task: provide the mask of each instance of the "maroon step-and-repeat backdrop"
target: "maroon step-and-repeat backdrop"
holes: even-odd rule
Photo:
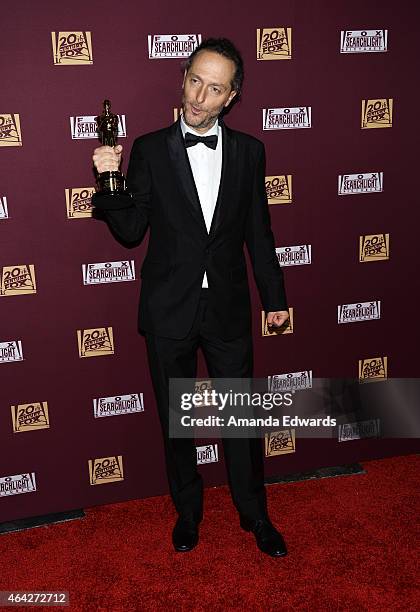
[[[349,377],[367,381],[416,375],[418,302],[414,290],[417,273],[418,143],[416,108],[419,91],[416,66],[418,9],[411,3],[319,0],[249,2],[214,0],[209,6],[140,1],[83,3],[78,0],[69,4],[20,2],[8,7],[0,40],[2,85],[0,99],[0,521],[74,508],[167,493],[160,431],[143,340],[136,330],[140,267],[148,242],[129,250],[114,240],[106,224],[93,218],[90,200],[95,187],[90,154],[97,143],[95,120],[106,97],[120,117],[120,142],[125,148],[125,166],[134,137],[171,124],[179,111],[183,61],[203,37],[231,37],[244,55],[246,76],[243,99],[226,118],[226,124],[264,140],[267,155],[266,184],[279,262],[284,268],[291,314],[290,325],[278,333],[268,333],[256,289],[252,280],[256,377],[273,376],[280,390],[310,386],[313,377]],[[378,422],[348,422],[326,440],[300,440],[292,428],[283,428],[266,438],[266,476],[400,453],[414,452],[416,440],[382,440]],[[207,486],[226,482],[220,440],[197,440],[197,458]],[[206,379],[204,360],[199,361],[199,377]]]

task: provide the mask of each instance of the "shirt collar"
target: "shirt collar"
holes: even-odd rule
[[[204,133],[200,133],[196,131],[191,127],[186,124],[183,118],[182,113],[180,116],[180,123],[183,136],[185,138],[186,132],[190,132],[199,136],[203,136],[218,135],[220,134],[220,128],[218,121],[218,119],[215,123],[208,131]]]

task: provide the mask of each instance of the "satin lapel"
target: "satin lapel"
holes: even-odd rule
[[[184,195],[192,214],[203,232],[204,231],[207,237],[207,230],[200,203],[191,168],[184,143],[179,119],[169,129],[167,139],[169,154],[181,191]]]
[[[218,196],[213,216],[209,234],[210,238],[214,235],[220,225],[229,204],[229,200],[228,193],[231,186],[235,184],[237,167],[237,144],[236,139],[221,121],[222,133],[222,164],[221,177],[219,187]]]

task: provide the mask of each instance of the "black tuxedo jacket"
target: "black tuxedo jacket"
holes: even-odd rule
[[[249,333],[251,326],[251,312],[246,263],[243,248],[245,242],[248,250],[261,300],[265,311],[288,310],[282,272],[276,256],[265,189],[265,154],[262,142],[246,134],[229,129],[221,122],[223,136],[222,169],[218,197],[209,234],[206,228],[179,121],[169,127],[137,138],[132,147],[127,175],[127,184],[132,196],[93,196],[93,205],[102,210],[113,231],[125,242],[135,242],[141,240],[149,226],[150,230],[148,250],[141,269],[142,281],[139,310],[139,331],[182,340],[190,331],[198,304],[204,271],[206,271],[209,285],[209,312],[211,328],[224,341]]]

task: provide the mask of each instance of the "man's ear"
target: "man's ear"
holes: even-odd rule
[[[234,97],[237,95],[237,91],[235,90],[234,90],[230,93],[229,97],[224,106],[225,107],[229,106],[229,105]]]
[[[183,80],[182,84],[182,88],[184,88],[185,84],[186,77],[187,73],[187,69],[185,69],[184,72]]]

